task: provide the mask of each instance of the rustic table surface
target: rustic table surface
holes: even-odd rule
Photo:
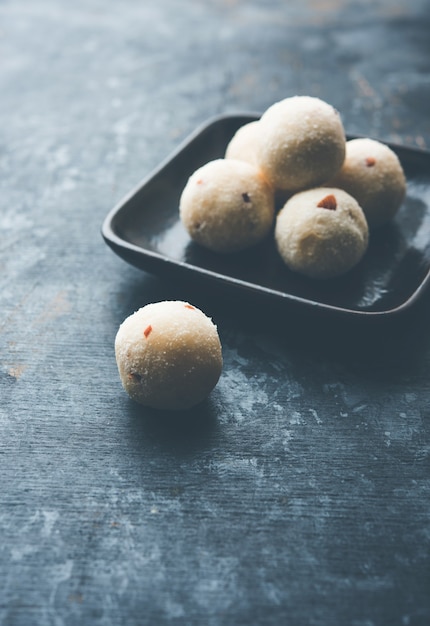
[[[3,0],[0,4],[0,316],[1,332],[0,477],[0,624],[6,626],[118,625],[123,624],[424,626],[430,624],[430,367],[429,296],[424,296],[396,328],[352,328],[299,316],[272,321],[271,313],[166,277],[152,276],[124,262],[105,245],[99,229],[108,211],[199,125],[212,116],[246,110],[261,111],[278,99],[297,94],[319,96],[340,110],[346,130],[419,149],[430,150],[430,3],[426,0],[290,0],[196,0],[144,2],[103,0]],[[125,317],[149,301],[186,298],[204,310],[218,325],[224,353],[224,371],[209,400],[186,417],[158,417],[133,403],[121,388],[112,347],[117,329]]]

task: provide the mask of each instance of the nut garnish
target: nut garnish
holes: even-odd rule
[[[330,210],[336,210],[337,206],[337,202],[335,197],[333,194],[329,194],[320,201],[317,205],[317,207],[322,208],[324,208]]]

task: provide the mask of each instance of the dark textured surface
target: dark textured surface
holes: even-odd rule
[[[320,96],[340,109],[347,130],[414,147],[430,148],[430,9],[428,1],[228,1],[85,1],[0,1],[0,291],[1,333],[0,476],[0,625],[47,626],[142,624],[263,624],[380,626],[424,626],[430,622],[429,301],[426,297],[407,324],[374,334],[291,317],[273,323],[270,311],[259,310],[147,275],[119,260],[102,241],[99,228],[108,210],[199,124],[215,114],[262,109],[282,97],[298,93]],[[186,419],[162,419],[132,404],[120,387],[112,346],[118,325],[132,311],[150,301],[175,297],[188,299],[214,317],[223,342],[225,365],[221,381],[207,403]]]

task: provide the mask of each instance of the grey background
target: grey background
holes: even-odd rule
[[[107,212],[197,126],[213,115],[244,110],[262,111],[274,101],[298,93],[321,97],[340,109],[346,130],[420,148],[430,148],[430,9],[428,1],[300,1],[184,0],[132,1],[1,0],[0,5],[0,399],[0,625],[237,624],[378,625],[421,626],[430,623],[429,303],[426,297],[412,323],[379,342],[340,341],[334,328],[328,333],[296,323],[271,328],[270,317],[255,319],[193,289],[146,275],[117,258],[103,243],[99,229]],[[224,374],[209,400],[186,420],[163,420],[134,405],[122,391],[112,350],[116,330],[125,317],[149,301],[176,298],[192,300],[217,322],[224,350]]]

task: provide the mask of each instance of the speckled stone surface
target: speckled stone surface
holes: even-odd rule
[[[424,298],[413,318],[391,334],[344,331],[287,317],[274,325],[269,312],[256,311],[196,290],[192,285],[172,284],[129,267],[104,245],[99,228],[108,211],[199,124],[215,114],[264,109],[273,102],[296,92],[321,97],[340,109],[347,132],[370,135],[409,146],[430,149],[430,5],[424,0],[326,1],[159,0],[155,3],[102,0],[5,0],[0,3],[0,395],[0,626],[116,626],[120,624],[425,626],[430,623],[430,367],[429,298]],[[210,399],[185,419],[162,419],[132,403],[121,389],[113,351],[114,336],[122,320],[147,301],[188,298],[217,322],[224,350],[224,372]]]

